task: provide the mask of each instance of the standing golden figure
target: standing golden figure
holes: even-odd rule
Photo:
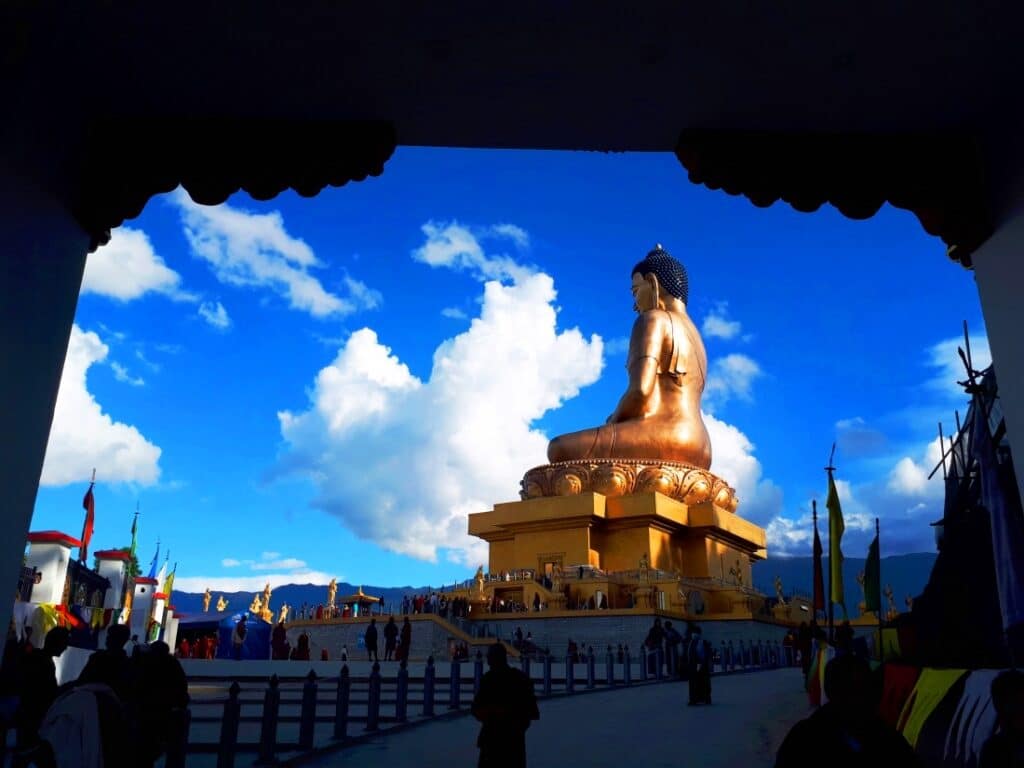
[[[677,462],[706,470],[711,466],[711,442],[700,412],[701,397],[706,383],[707,357],[699,332],[687,313],[688,283],[685,267],[659,245],[633,268],[631,275],[634,310],[640,313],[632,328],[626,366],[629,377],[628,387],[605,425],[559,436],[550,441],[547,458],[551,463],[595,459],[645,459]]]

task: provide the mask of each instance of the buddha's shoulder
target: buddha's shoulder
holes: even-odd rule
[[[642,329],[651,331],[671,328],[672,322],[671,316],[666,310],[660,309],[651,309],[640,313],[634,323],[634,330],[638,329]]]

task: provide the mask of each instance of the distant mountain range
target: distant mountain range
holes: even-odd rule
[[[917,553],[883,558],[881,564],[882,585],[892,584],[898,610],[904,610],[904,598],[908,595],[915,597],[921,593],[928,580],[936,557],[936,553]],[[775,595],[774,580],[777,574],[782,579],[784,592],[787,596],[797,592],[811,597],[813,582],[811,557],[786,558],[776,557],[753,566],[753,585],[771,597]],[[301,584],[290,584],[275,588],[271,602],[275,610],[285,602],[298,610],[304,604],[315,606],[325,602],[327,597],[327,585]],[[845,558],[843,566],[844,587],[847,609],[853,614],[861,598],[860,588],[856,580],[857,573],[864,569],[864,558]],[[365,594],[383,598],[385,605],[390,604],[398,608],[404,595],[412,595],[428,591],[429,587],[381,587],[362,585]],[[173,602],[179,615],[201,612],[203,595],[199,593],[174,592]],[[255,592],[214,592],[211,610],[221,594],[228,600],[228,611],[237,610],[250,604]],[[359,586],[342,582],[337,585],[339,597],[355,593]],[[828,558],[823,563],[827,590]]]
[[[298,610],[305,604],[315,606],[327,601],[327,586],[310,584],[290,584],[281,586],[273,590],[271,605],[275,612],[284,602]],[[427,587],[414,588],[410,586],[394,587],[379,587],[362,585],[364,594],[382,598],[385,604],[394,604],[397,610],[404,595],[418,594],[427,591]],[[172,600],[178,616],[202,612],[203,594],[174,591]],[[228,601],[228,611],[236,611],[251,604],[255,592],[212,592],[211,610],[213,610],[219,596],[223,595],[224,599]],[[337,594],[339,598],[356,593],[359,586],[339,581],[337,585]]]
[[[884,591],[886,585],[892,584],[897,610],[905,610],[904,600],[906,596],[916,597],[921,594],[929,579],[936,557],[936,553],[915,553],[885,557],[881,561],[881,584]],[[753,565],[753,585],[771,597],[775,595],[774,581],[777,574],[781,577],[785,596],[797,593],[812,596],[813,584],[813,557],[780,558],[776,557]],[[862,599],[860,587],[856,579],[858,573],[864,569],[865,558],[846,557],[843,561],[843,583],[847,609],[854,615],[858,604]],[[828,557],[823,560],[823,569],[826,591],[828,588]]]

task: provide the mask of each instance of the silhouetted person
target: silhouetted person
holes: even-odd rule
[[[98,683],[108,685],[123,703],[127,703],[132,692],[133,667],[125,649],[131,632],[126,625],[115,624],[108,628],[105,640],[105,648],[92,653],[78,678],[78,682],[83,684]]]
[[[703,639],[701,628],[696,625],[691,625],[689,632],[689,642],[687,646],[686,657],[689,700],[687,705],[711,704],[711,680],[710,676],[711,650],[709,644]]]
[[[474,717],[483,724],[476,743],[480,751],[479,768],[523,768],[526,764],[525,734],[532,720],[540,719],[532,682],[522,671],[509,667],[505,646],[496,642],[488,648],[487,658],[489,669],[482,677],[480,687],[473,701],[471,710]]]
[[[854,639],[854,632],[848,620],[844,620],[835,630],[835,645],[837,654],[849,653],[853,651]]]
[[[993,681],[991,687],[992,702],[996,711],[999,730],[985,742],[979,757],[978,768],[1007,768],[1024,765],[1024,673],[1019,670],[1008,670],[998,675]]]
[[[647,652],[647,657],[648,671],[652,674],[656,674],[656,669],[657,661],[656,650],[663,648],[664,632],[660,618],[656,617],[653,624],[646,637],[644,642]]]
[[[365,632],[364,641],[368,656],[368,660],[379,661],[377,649],[378,637],[378,633],[375,619],[371,619],[370,624]]]
[[[242,656],[244,643],[247,632],[247,615],[243,613],[232,633],[232,652],[234,660],[241,660]]]
[[[289,659],[290,645],[287,639],[287,631],[284,621],[279,621],[275,626],[272,632],[271,640],[272,658],[278,660],[284,660]]]
[[[19,761],[39,747],[39,726],[46,712],[56,697],[58,688],[54,658],[60,656],[69,646],[69,631],[62,627],[55,627],[48,632],[44,640],[43,648],[22,656],[18,688],[21,702],[15,717],[18,753],[14,765],[25,765]]]
[[[172,747],[175,739],[179,737],[185,711],[189,701],[187,680],[179,661],[171,654],[168,645],[161,640],[151,644],[148,651],[140,654],[135,662],[134,703],[138,726],[138,738],[137,753],[140,765],[150,766],[162,754]]]
[[[396,658],[400,661],[404,660],[408,661],[411,642],[411,625],[408,616],[404,616]]]
[[[383,631],[385,643],[385,660],[393,660],[398,634],[398,629],[393,616],[390,616]]]
[[[912,748],[900,733],[883,721],[876,713],[878,689],[873,680],[867,660],[853,654],[845,654],[829,661],[825,671],[825,692],[829,700],[809,717],[796,724],[787,735],[777,753],[775,768],[788,768],[818,765],[825,759],[831,768],[846,768],[888,765],[912,768],[921,764]]]

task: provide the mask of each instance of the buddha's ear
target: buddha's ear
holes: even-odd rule
[[[658,306],[661,290],[659,281],[656,275],[652,272],[651,272],[643,276],[643,279],[649,283],[653,291],[655,306]]]

